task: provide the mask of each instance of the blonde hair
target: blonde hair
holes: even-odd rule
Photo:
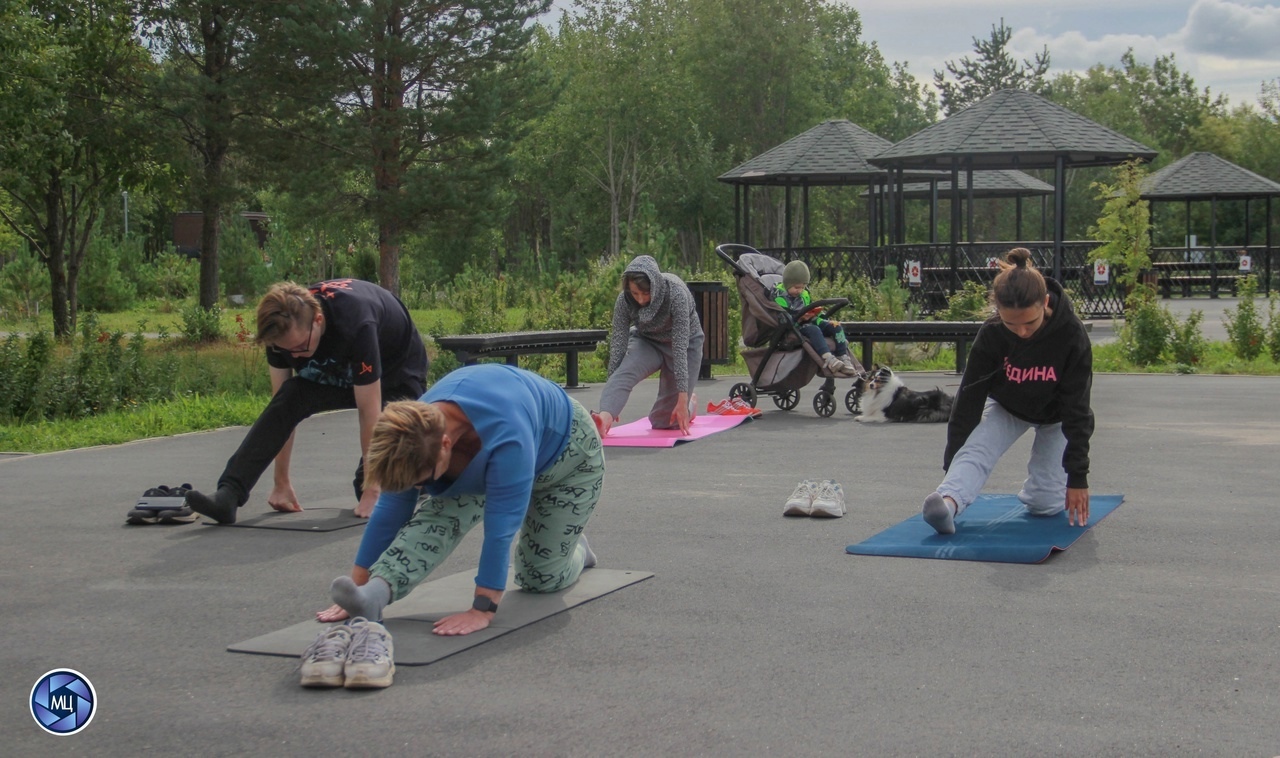
[[[399,492],[407,490],[434,472],[440,452],[446,417],[436,406],[421,401],[407,400],[389,403],[382,412],[374,425],[365,460],[365,487],[377,486],[386,491]]]
[[[1044,277],[1031,262],[1031,253],[1027,248],[1012,248],[1006,255],[1006,260],[998,262],[1001,272],[995,277],[991,294],[992,304],[998,308],[1023,309],[1043,302],[1047,292],[1047,287]]]
[[[259,302],[256,315],[257,331],[256,342],[275,346],[294,327],[306,327],[321,311],[320,303],[309,290],[293,282],[281,282],[272,286]]]

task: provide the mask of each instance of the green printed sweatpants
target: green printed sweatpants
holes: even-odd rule
[[[551,467],[535,479],[530,504],[521,529],[515,539],[515,582],[521,589],[532,592],[553,592],[574,584],[584,568],[585,551],[578,540],[599,498],[604,476],[604,455],[598,432],[587,410],[572,398],[573,418],[567,447]],[[371,575],[383,578],[391,586],[393,603],[409,593],[449,556],[469,530],[483,520],[484,494],[452,497],[425,497],[409,521],[401,528],[390,546],[370,569]]]

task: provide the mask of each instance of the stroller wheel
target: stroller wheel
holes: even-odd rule
[[[813,401],[814,410],[822,417],[829,417],[833,415],[835,411],[835,405],[834,398],[830,393],[821,390],[815,394]]]
[[[861,393],[856,385],[855,387],[849,390],[845,397],[845,406],[848,411],[855,416],[861,414],[860,403]]]
[[[729,394],[730,398],[739,398],[746,402],[753,407],[756,406],[758,397],[755,388],[751,385],[747,383],[737,383],[731,389]]]
[[[798,405],[800,397],[798,390],[791,389],[783,391],[773,397],[774,404],[780,409],[789,411],[793,409]]]

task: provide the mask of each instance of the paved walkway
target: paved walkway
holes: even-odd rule
[[[1124,492],[1127,503],[1065,553],[1033,566],[848,556],[843,549],[912,515],[940,475],[943,425],[863,426],[842,411],[828,420],[814,415],[808,388],[793,413],[768,409],[761,421],[671,450],[610,450],[606,491],[589,530],[604,567],[655,571],[655,578],[425,668],[402,667],[390,691],[303,691],[290,660],[226,653],[225,645],[293,623],[325,605],[328,581],[349,568],[360,530],[320,534],[187,526],[124,527],[124,513],[144,488],[164,482],[210,485],[244,431],[237,429],[0,461],[0,497],[7,524],[0,532],[0,578],[6,606],[0,655],[0,729],[9,755],[184,755],[856,755],[1271,756],[1280,753],[1279,568],[1273,543],[1280,430],[1274,411],[1280,378],[1199,376],[1098,376],[1092,486],[1096,492]],[[356,453],[354,414],[338,413],[312,419],[301,428],[294,458],[299,495],[312,505],[344,504]],[[94,682],[101,710],[84,733],[62,739],[41,733],[26,710],[31,688],[44,671],[74,667]],[[783,519],[782,504],[797,480],[809,477],[839,479],[848,493],[850,515],[838,520]],[[989,491],[1013,492],[1023,476],[1025,441],[994,471]],[[440,569],[444,574],[475,570],[480,540],[473,535]],[[722,398],[739,376],[700,382],[702,400]],[[641,387],[625,415],[642,414],[657,389],[652,381]],[[912,386],[955,385],[951,374],[910,374]],[[589,407],[600,397],[596,386],[574,392]],[[261,490],[247,512],[265,509]]]

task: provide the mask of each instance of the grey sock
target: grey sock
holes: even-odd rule
[[[927,496],[922,507],[923,520],[940,534],[955,534],[954,514],[951,507],[940,493],[934,492]]]
[[[234,524],[236,520],[236,512],[240,504],[235,494],[227,487],[219,487],[212,498],[194,490],[188,491],[184,503],[197,513],[208,517],[221,524]]]
[[[330,590],[332,600],[354,617],[360,616],[372,621],[381,621],[383,608],[391,601],[391,587],[387,581],[379,577],[372,577],[364,586],[357,586],[350,577],[341,576],[332,581]]]
[[[584,533],[579,535],[578,543],[584,550],[584,568],[592,568],[596,566],[597,562],[597,557],[590,547]]]

